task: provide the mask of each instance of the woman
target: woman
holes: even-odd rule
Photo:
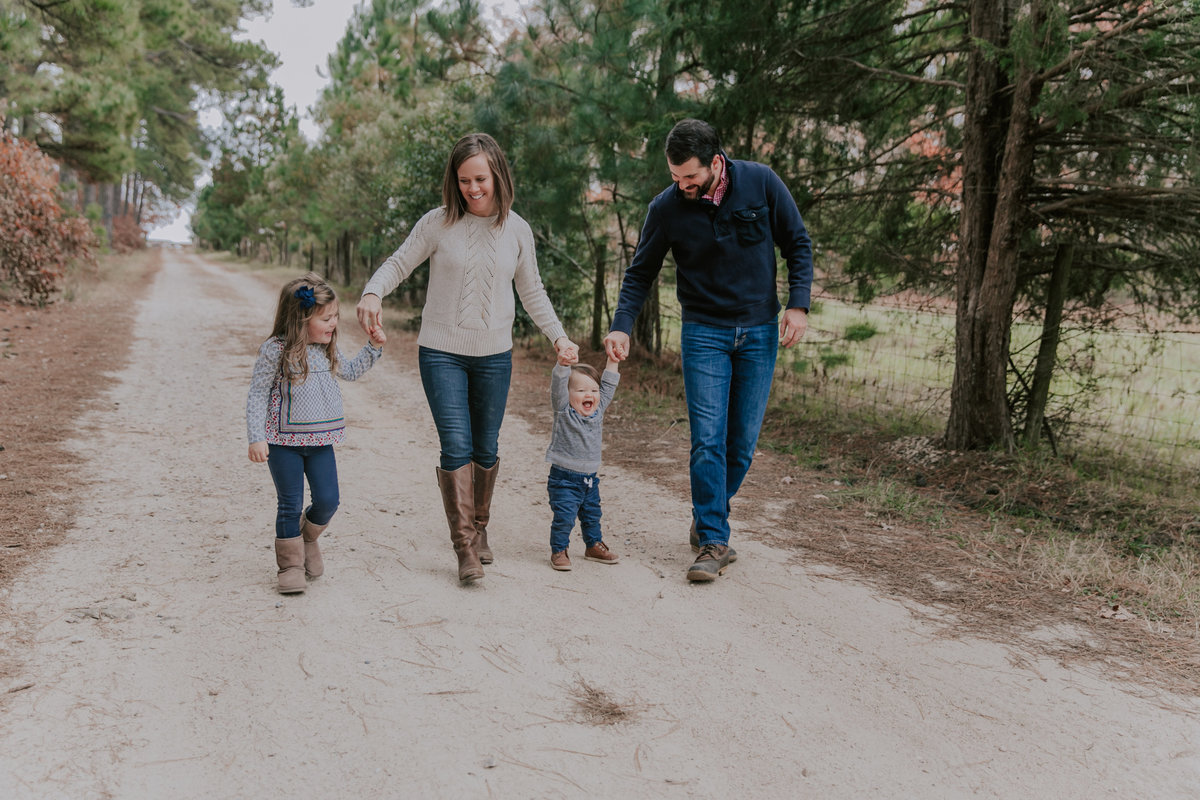
[[[575,363],[579,349],[566,335],[540,281],[531,226],[511,209],[514,193],[510,170],[500,146],[488,134],[476,133],[461,137],[450,154],[443,182],[443,206],[422,216],[400,248],[385,261],[368,282],[356,310],[359,323],[367,333],[381,324],[382,299],[428,258],[430,262],[429,281],[418,341],[420,375],[440,439],[440,464],[436,471],[462,583],[483,578],[483,565],[493,561],[486,533],[498,465],[498,436],[504,414],[511,375],[512,329],[515,313],[514,286],[528,315],[554,344],[560,363]]]

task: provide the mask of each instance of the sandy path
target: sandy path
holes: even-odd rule
[[[343,504],[324,542],[328,573],[300,597],[276,594],[271,543],[274,495],[266,468],[245,459],[243,404],[254,352],[273,311],[274,291],[259,281],[185,254],[168,254],[136,322],[131,365],[111,393],[112,409],[83,419],[77,445],[88,454],[89,507],[67,539],[3,597],[11,611],[0,631],[24,669],[0,694],[0,798],[474,797],[819,798],[1184,798],[1200,787],[1200,726],[1197,703],[1167,696],[1146,697],[1089,671],[1068,669],[997,644],[943,637],[896,602],[847,580],[831,580],[761,543],[737,541],[741,559],[716,585],[689,586],[681,574],[691,555],[683,539],[687,502],[631,472],[604,471],[606,538],[625,559],[611,567],[580,561],[570,574],[549,570],[544,440],[511,414],[502,433],[502,467],[491,531],[497,558],[480,585],[460,587],[433,476],[437,446],[410,350],[391,347],[379,365],[358,384],[344,384],[350,439],[338,452]],[[618,725],[597,725],[582,716],[576,700],[581,681],[619,701],[632,716]],[[347,325],[344,351],[363,337]]]

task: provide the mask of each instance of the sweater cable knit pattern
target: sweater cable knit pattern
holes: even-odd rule
[[[492,295],[495,278],[495,266],[497,259],[495,232],[490,226],[470,225],[467,229],[467,257],[461,295],[458,306],[458,323],[462,328],[485,330],[489,327],[492,305],[488,300]]]

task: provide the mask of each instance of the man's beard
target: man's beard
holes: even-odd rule
[[[699,202],[705,195],[710,195],[717,179],[717,175],[714,171],[706,183],[702,186],[698,187],[694,196],[689,195],[687,192],[684,192],[685,199],[694,202]]]

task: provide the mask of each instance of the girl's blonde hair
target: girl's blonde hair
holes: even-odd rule
[[[466,203],[458,184],[458,170],[465,161],[481,153],[485,155],[492,175],[497,217],[494,227],[502,227],[514,200],[514,186],[508,163],[502,150],[494,138],[485,133],[471,133],[460,138],[452,150],[446,166],[443,187],[443,204],[445,208],[445,225],[451,226],[468,213]]]
[[[308,376],[307,348],[309,344],[307,325],[310,319],[319,313],[329,304],[337,302],[336,292],[320,275],[310,272],[285,284],[280,293],[273,329],[271,336],[282,340],[283,350],[279,368],[279,377],[286,382],[303,382]],[[336,327],[329,343],[324,346],[332,371],[336,374],[337,364]]]

